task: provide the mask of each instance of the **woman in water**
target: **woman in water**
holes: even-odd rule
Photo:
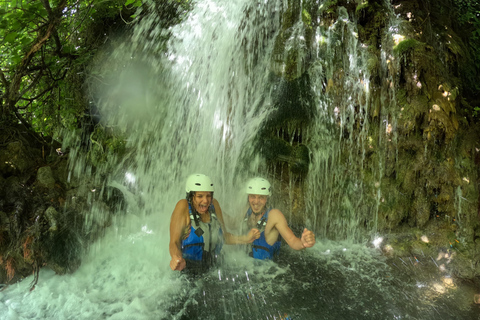
[[[253,228],[245,235],[241,236],[237,236],[227,232],[225,227],[221,208],[217,200],[213,198],[214,186],[211,180],[208,176],[201,174],[191,174],[186,181],[186,199],[179,200],[171,216],[170,227],[170,239],[169,250],[171,257],[170,266],[172,270],[182,270],[186,268],[199,268],[203,269],[207,268],[215,263],[219,256],[223,243],[230,244],[247,244],[252,242],[260,237],[260,233],[258,229]]]
[[[315,236],[313,232],[305,228],[300,238],[296,237],[288,225],[284,215],[280,210],[268,207],[267,204],[268,200],[271,195],[271,187],[269,182],[262,178],[252,178],[247,184],[246,189],[249,207],[246,214],[245,221],[248,228],[256,228],[261,232],[260,237],[256,238],[251,245],[252,249],[250,255],[257,259],[271,259],[280,252],[280,235],[292,249],[299,250],[312,247],[315,243]]]

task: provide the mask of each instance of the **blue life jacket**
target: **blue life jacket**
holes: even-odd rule
[[[253,258],[262,260],[269,259],[273,259],[279,253],[281,242],[279,237],[276,242],[272,245],[268,244],[265,238],[265,227],[267,223],[268,218],[268,214],[271,209],[269,207],[262,217],[257,223],[256,227],[261,233],[259,238],[253,241],[251,245],[252,250],[250,254]],[[248,221],[252,213],[251,207],[249,208],[246,215],[245,221]]]
[[[190,203],[189,202],[190,226],[190,233],[188,237],[182,241],[182,246],[181,244],[183,258],[187,260],[199,261],[214,260],[220,253],[223,243],[223,235],[220,222],[218,220],[215,214],[215,209],[212,203],[209,208],[210,219],[210,223],[205,223],[200,220],[197,213],[193,214]],[[207,238],[207,242],[205,242],[205,238]],[[195,227],[193,226],[195,222]]]

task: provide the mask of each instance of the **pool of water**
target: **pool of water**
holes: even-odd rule
[[[480,307],[474,303],[475,288],[469,284],[460,282],[439,269],[431,257],[416,260],[396,258],[387,259],[374,249],[363,246],[332,242],[321,244],[307,252],[296,252],[286,249],[280,257],[278,263],[256,262],[249,268],[244,265],[235,267],[235,262],[222,271],[222,279],[214,272],[194,282],[198,292],[189,297],[196,301],[185,308],[182,319],[206,318],[211,319],[405,319],[480,319]]]
[[[313,248],[299,252],[290,250],[285,244],[277,262],[252,260],[240,247],[225,247],[225,261],[219,266],[199,275],[171,271],[168,266],[168,251],[159,249],[159,243],[167,240],[163,233],[157,234],[144,226],[139,232],[121,236],[113,231],[88,253],[79,269],[73,274],[59,276],[47,268],[42,269],[37,287],[30,291],[31,277],[0,291],[0,319],[246,319],[480,319],[480,307],[473,302],[477,289],[450,276],[439,268],[432,257],[417,259],[384,258],[378,249],[365,245],[319,240]]]

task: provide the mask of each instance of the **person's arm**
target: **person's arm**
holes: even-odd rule
[[[311,247],[315,244],[315,236],[312,232],[305,228],[302,234],[301,238],[296,237],[292,230],[290,229],[286,220],[282,212],[277,209],[272,209],[269,214],[267,225],[267,230],[275,228],[282,237],[292,249],[296,250],[300,250]],[[268,233],[267,236],[267,242],[268,240]]]
[[[187,220],[185,214],[186,210],[188,210],[187,205],[187,201],[183,199],[178,202],[172,214],[170,224],[170,237],[169,250],[171,257],[170,266],[172,270],[182,270],[186,267],[186,263],[182,256],[181,245],[181,237],[184,231],[187,226]]]
[[[223,234],[225,239],[225,243],[230,245],[237,244],[247,244],[252,242],[260,237],[260,232],[257,228],[253,228],[245,235],[234,235],[226,231],[226,229],[223,218],[223,214],[219,204],[214,198],[213,203],[215,207],[215,212],[218,219],[222,226]]]
[[[245,235],[234,235],[228,232],[224,232],[225,238],[225,243],[228,244],[245,244],[252,243],[252,242],[260,237],[260,232],[257,228],[253,228]]]

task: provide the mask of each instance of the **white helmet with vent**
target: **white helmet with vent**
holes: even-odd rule
[[[188,193],[192,191],[201,191],[214,192],[214,188],[212,180],[207,176],[203,174],[192,174],[187,178],[186,185],[186,192]]]
[[[271,186],[269,182],[265,179],[258,177],[257,177],[248,181],[246,188],[246,193],[248,194],[265,195],[270,196],[271,194]]]

